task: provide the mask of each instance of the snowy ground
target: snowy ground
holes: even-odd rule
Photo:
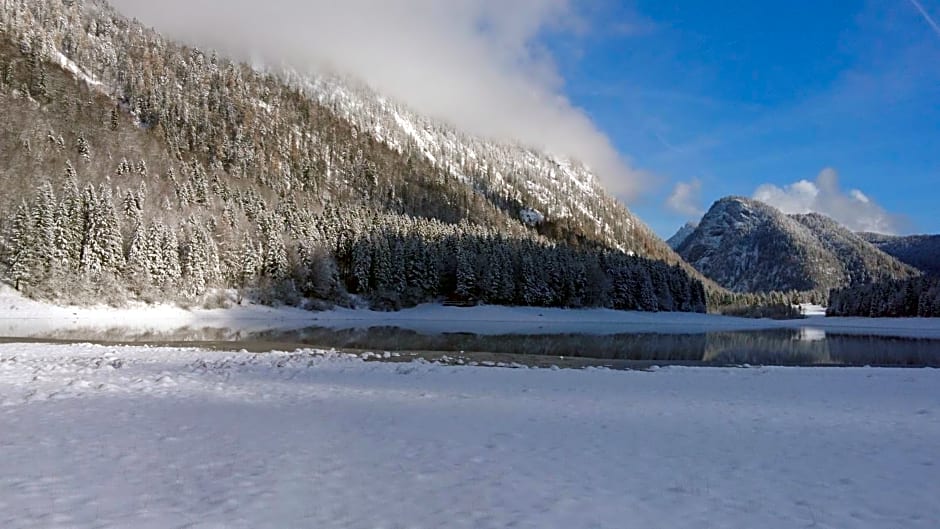
[[[349,356],[309,353],[255,355],[172,349],[0,344],[0,528],[344,527],[365,528],[652,528],[937,528],[940,510],[940,371],[927,369],[707,369],[669,368],[651,372],[502,369],[368,362]]]
[[[760,320],[712,315],[681,313],[642,313],[595,309],[570,310],[523,307],[482,306],[469,308],[447,307],[430,304],[392,313],[345,309],[317,312],[288,308],[274,308],[254,305],[212,310],[190,310],[168,305],[141,305],[119,309],[108,307],[61,307],[28,300],[0,283],[0,337],[55,337],[72,331],[125,329],[131,334],[158,336],[181,329],[227,329],[236,334],[270,330],[294,330],[313,326],[343,329],[382,326],[393,326],[425,333],[464,332],[490,335],[579,333],[601,335],[628,333],[662,333],[675,334],[791,328],[834,333],[940,339],[940,318],[918,319],[825,318],[816,306],[808,319],[784,321]]]

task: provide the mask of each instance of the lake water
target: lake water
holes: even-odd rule
[[[247,332],[224,329],[183,329],[157,334],[139,333],[126,329],[83,331],[74,329],[31,338],[31,341],[55,341],[202,347],[260,352],[304,348],[334,349],[360,353],[393,351],[401,354],[392,360],[420,358],[457,363],[491,363],[573,367],[602,366],[617,368],[647,367],[653,365],[705,365],[866,366],[921,366],[940,367],[940,340],[835,334],[812,328],[689,334],[666,334],[648,333],[599,336],[579,334],[535,335],[480,335],[468,333],[425,334],[393,327],[338,330],[312,326],[302,330]],[[0,341],[24,341],[20,338],[7,338]]]

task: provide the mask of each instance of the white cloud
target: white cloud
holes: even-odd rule
[[[850,196],[854,199],[861,203],[868,204],[872,201],[861,191],[857,189],[850,190]]]
[[[808,213],[814,211],[819,198],[820,190],[816,184],[807,180],[802,180],[781,188],[771,184],[764,184],[755,191],[754,198],[771,205],[787,213]]]
[[[578,15],[574,0],[213,0],[111,0],[119,9],[170,35],[246,58],[261,57],[272,62],[286,61],[298,69],[331,68],[358,76],[380,91],[402,101],[422,113],[441,118],[465,130],[496,139],[510,139],[580,159],[593,166],[609,190],[628,200],[642,190],[648,177],[632,168],[586,114],[564,96],[563,83],[550,52],[538,43],[545,32],[560,31],[583,35],[585,18]]]
[[[666,202],[668,208],[677,213],[691,217],[701,217],[704,213],[701,198],[702,182],[698,179],[694,179],[689,182],[681,182],[677,183]]]
[[[754,198],[771,205],[789,214],[800,214],[814,212],[829,216],[851,230],[891,234],[899,233],[905,222],[900,216],[891,214],[858,189],[852,189],[846,193],[841,190],[838,173],[834,169],[826,168],[819,174],[814,182],[804,180],[782,187],[771,184],[765,184],[758,187],[754,194]]]

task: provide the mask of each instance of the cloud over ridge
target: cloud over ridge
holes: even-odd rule
[[[499,140],[511,140],[581,160],[594,168],[609,191],[630,201],[645,188],[647,176],[634,169],[583,111],[573,105],[563,93],[563,83],[550,52],[539,42],[546,32],[583,32],[585,23],[572,0],[273,0],[159,0],[111,0],[118,9],[175,38],[226,51],[242,59],[257,57],[272,63],[286,62],[299,70],[327,68],[358,77],[380,91],[429,116],[447,121],[467,132]]]
[[[820,172],[815,181],[802,180],[782,187],[771,184],[760,185],[754,193],[753,198],[775,207],[788,214],[819,213],[830,217],[851,230],[859,232],[872,232],[884,234],[898,234],[903,228],[906,222],[902,217],[889,213],[860,190],[852,189],[846,192],[841,189],[838,173],[833,168],[826,168]]]
[[[666,200],[666,206],[673,212],[693,218],[701,217],[705,212],[701,204],[702,181],[698,179],[694,179],[688,182],[680,182],[676,184],[672,192]]]

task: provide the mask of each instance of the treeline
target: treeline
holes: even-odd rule
[[[940,317],[940,277],[919,277],[907,280],[891,280],[832,291],[830,295],[827,315],[832,316],[893,317]]]
[[[455,224],[398,214],[380,214],[364,209],[328,209],[316,214],[285,200],[273,208],[252,191],[233,192],[216,182],[194,190],[188,185],[177,185],[175,199],[151,193],[144,169],[123,185],[78,186],[73,166],[66,166],[63,184],[43,183],[32,198],[22,201],[0,237],[0,275],[15,287],[33,296],[83,302],[98,300],[195,300],[212,289],[234,289],[262,302],[303,303],[306,299],[344,304],[352,293],[370,301],[374,307],[390,309],[447,298],[464,302],[537,306],[592,307],[649,311],[705,311],[707,302],[704,286],[681,268],[611,250],[556,243],[535,234],[506,236],[495,229],[465,222]]]
[[[621,310],[658,311],[706,311],[706,296],[701,282],[691,278],[682,268],[609,250],[590,250],[531,238],[511,239],[492,231],[469,225],[445,226],[418,220],[400,222],[393,218],[377,222],[378,230],[358,236],[335,255],[346,287],[352,292],[365,295],[381,308],[398,308],[403,305],[443,297],[463,302],[529,306],[604,307]]]
[[[816,305],[824,305],[828,295],[817,291],[800,292],[802,291],[747,293],[738,293],[726,291],[714,291],[709,293],[709,308],[710,312],[731,316],[754,318],[787,319],[797,319],[805,317],[799,305],[806,303]]]

